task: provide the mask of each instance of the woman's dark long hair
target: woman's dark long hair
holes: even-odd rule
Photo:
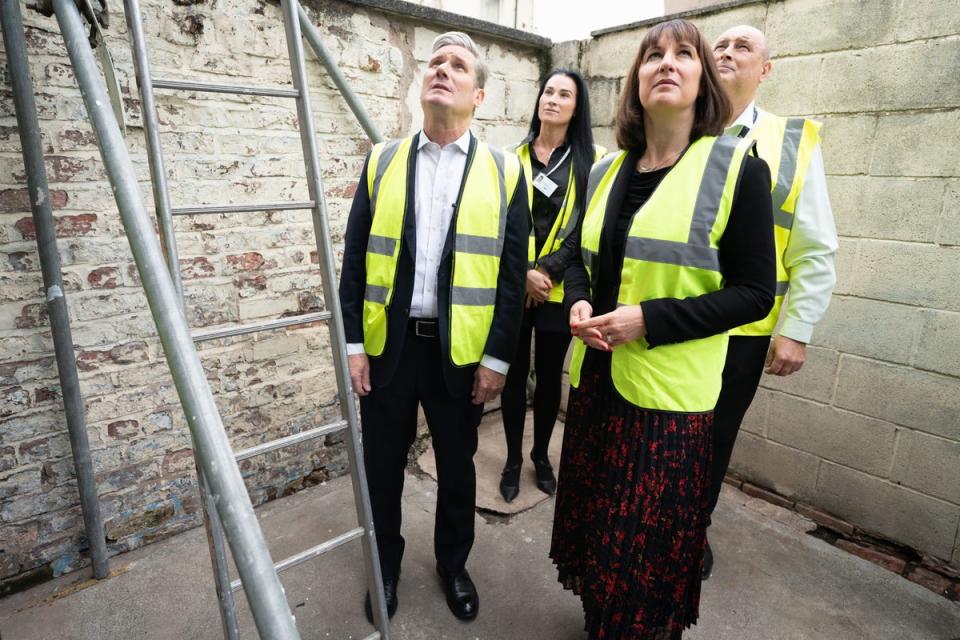
[[[556,75],[563,75],[570,78],[576,85],[576,102],[573,116],[568,126],[566,140],[571,149],[573,173],[576,192],[575,206],[582,212],[585,204],[585,197],[590,169],[594,161],[594,153],[588,90],[582,76],[577,72],[568,68],[558,68],[549,72],[542,80],[534,107],[528,138],[531,144],[540,133],[541,125],[539,114],[539,101],[543,94],[549,80]]]
[[[719,76],[711,49],[699,29],[691,22],[680,18],[654,25],[644,36],[636,56],[625,79],[616,116],[615,131],[618,145],[622,150],[643,149],[646,145],[643,116],[644,110],[639,98],[639,84],[638,73],[646,52],[658,43],[661,37],[666,36],[677,42],[690,44],[696,51],[702,67],[699,91],[695,104],[695,115],[690,137],[691,143],[705,135],[715,136],[722,134],[732,108],[719,83]]]

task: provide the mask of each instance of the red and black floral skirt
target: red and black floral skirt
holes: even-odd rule
[[[623,640],[674,640],[697,621],[706,526],[709,522],[706,498],[711,447],[710,436],[713,414],[669,413],[642,409],[629,404],[614,390],[603,366],[585,366],[579,389],[572,389],[566,418],[550,556],[558,569],[560,583],[580,596],[590,639]]]

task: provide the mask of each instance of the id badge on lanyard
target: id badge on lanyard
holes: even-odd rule
[[[545,173],[541,173],[533,180],[533,186],[545,196],[549,198],[560,186],[551,179]]]
[[[549,177],[564,162],[571,152],[571,148],[569,146],[564,154],[551,170],[543,172],[537,175],[532,184],[539,191],[545,196],[549,198],[560,186]]]

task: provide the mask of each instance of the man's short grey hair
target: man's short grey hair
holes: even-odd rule
[[[475,69],[476,85],[480,88],[484,88],[488,73],[488,69],[480,51],[476,44],[470,36],[465,33],[457,31],[451,31],[439,35],[434,41],[432,47],[432,52],[436,52],[439,49],[445,46],[459,46],[471,52],[476,57]]]

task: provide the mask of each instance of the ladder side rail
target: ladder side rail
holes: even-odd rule
[[[311,22],[303,6],[298,3],[298,15],[303,34],[305,38],[345,100],[361,126],[374,144],[383,141],[383,136],[371,119],[359,98],[350,86],[348,81],[340,69],[330,52],[323,43],[320,33]]]
[[[183,291],[178,254],[174,232],[170,198],[167,183],[159,131],[159,124],[155,99],[152,87],[141,12],[138,0],[124,0],[124,11],[131,40],[135,75],[141,100],[141,114],[146,140],[148,161],[157,220],[169,270],[176,290],[182,299]]]
[[[168,268],[184,317],[186,317],[186,308],[175,233],[159,132],[159,124],[151,77],[139,0],[124,0],[124,11],[131,40],[134,68],[141,101],[141,115],[145,132],[148,160],[157,219]],[[201,509],[215,581],[215,587],[222,626],[226,640],[239,640],[240,636],[235,600],[231,589],[225,535],[203,472],[194,456],[201,502]],[[191,447],[196,451],[196,442],[191,433]]]
[[[263,534],[246,491],[198,355],[194,348],[180,303],[138,188],[137,179],[86,36],[79,12],[72,0],[53,0],[54,8],[97,140],[164,350],[170,370],[196,444],[195,454],[216,503],[241,578],[249,595],[250,607],[261,638],[268,640],[299,640],[299,634],[269,554]]]
[[[83,521],[90,552],[93,575],[98,580],[107,577],[109,570],[103,524],[86,427],[84,404],[79,381],[53,217],[31,76],[29,70],[26,42],[19,0],[14,0],[0,5],[0,16],[22,150],[34,223],[61,390],[77,480]]]
[[[359,526],[363,527],[366,533],[362,539],[368,586],[372,601],[375,625],[384,640],[390,640],[389,623],[372,513],[360,439],[360,427],[350,379],[342,314],[336,286],[337,278],[330,238],[328,216],[319,163],[316,134],[314,128],[301,35],[299,2],[295,0],[281,0],[294,87],[300,91],[300,98],[297,102],[300,133],[307,172],[309,195],[317,204],[313,211],[313,223],[323,286],[325,308],[333,315],[328,325],[342,415],[349,425],[348,457],[352,472],[352,484]]]
[[[198,464],[195,455],[195,463],[201,500],[205,529],[214,577],[222,628],[226,640],[239,640],[240,634],[234,591],[230,587],[230,580],[227,553],[227,544],[222,522],[217,511],[216,502],[208,487],[203,471]],[[196,442],[192,439],[192,447],[196,451]]]

